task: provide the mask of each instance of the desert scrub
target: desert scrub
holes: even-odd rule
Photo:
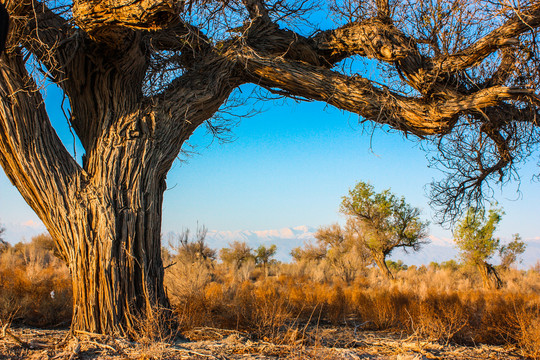
[[[0,321],[14,321],[33,326],[48,326],[69,325],[72,312],[72,300],[71,281],[69,271],[65,263],[56,256],[52,242],[46,235],[38,235],[29,244],[20,243],[12,247],[7,247],[0,255]]]
[[[476,344],[510,344],[518,347],[524,356],[540,357],[540,274],[534,269],[527,271],[509,270],[500,273],[505,287],[498,291],[481,289],[481,280],[475,272],[462,266],[448,266],[410,267],[396,272],[394,281],[388,282],[377,269],[367,268],[357,274],[356,278],[348,282],[330,271],[321,276],[323,265],[315,263],[287,264],[272,264],[265,272],[259,267],[242,267],[236,268],[191,254],[190,248],[166,256],[165,281],[169,297],[173,305],[180,331],[188,332],[192,329],[208,326],[251,333],[252,338],[284,343],[304,340],[305,328],[321,326],[349,326],[357,331],[368,330],[389,330],[443,343]],[[7,248],[0,255],[0,319],[36,326],[69,325],[72,303],[69,271],[63,262],[55,256],[54,251],[42,240]],[[140,327],[153,330],[160,321],[157,315],[149,322],[141,322]]]

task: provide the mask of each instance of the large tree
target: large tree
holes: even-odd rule
[[[540,4],[534,1],[494,2],[489,0],[387,1],[336,0],[331,2],[272,0],[82,0],[51,2],[36,0],[2,0],[11,18],[6,52],[0,56],[0,163],[10,179],[44,223],[70,266],[73,282],[74,309],[73,328],[102,333],[130,333],[136,318],[169,304],[164,291],[160,239],[161,208],[166,175],[186,140],[200,125],[207,124],[217,133],[223,124],[210,121],[235,89],[248,82],[264,88],[274,94],[301,100],[317,100],[359,115],[361,119],[421,138],[432,139],[441,156],[434,160],[447,167],[450,175],[434,187],[434,204],[446,207],[450,215],[482,194],[487,180],[504,181],[514,176],[515,163],[538,146],[537,105],[538,64],[537,29],[540,25]],[[56,135],[40,91],[47,81],[55,83],[69,100],[68,122],[86,151],[81,165],[75,161]],[[335,19],[333,28],[318,32],[314,23]]]

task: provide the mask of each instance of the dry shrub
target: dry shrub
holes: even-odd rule
[[[410,318],[410,322],[408,328],[410,332],[421,337],[434,341],[442,341],[446,343],[452,340],[463,342],[467,337],[467,333],[469,322],[470,309],[462,301],[458,293],[439,293],[431,290],[423,299],[413,296],[409,306],[406,310]]]
[[[393,330],[445,343],[454,342],[465,344],[481,343],[496,344],[514,344],[519,346],[532,357],[537,344],[538,310],[534,306],[540,302],[540,297],[535,290],[540,283],[540,279],[529,272],[514,271],[503,274],[509,283],[521,283],[527,285],[519,287],[513,285],[502,291],[487,291],[475,289],[467,269],[433,268],[421,268],[398,272],[395,282],[385,281],[376,270],[370,271],[350,284],[342,281],[333,281],[327,278],[320,281],[309,275],[309,266],[302,264],[299,270],[289,263],[276,272],[280,276],[262,277],[241,276],[220,270],[219,266],[213,269],[213,280],[205,284],[203,290],[189,297],[185,294],[174,302],[182,306],[176,308],[180,317],[196,319],[188,326],[213,326],[251,332],[255,337],[296,343],[304,340],[305,328],[322,324],[351,325],[358,329]]]
[[[540,359],[540,307],[536,306],[532,309],[524,309],[517,312],[515,319],[519,329],[518,336],[516,340],[522,350],[524,355],[531,357],[534,359]]]
[[[154,306],[149,308],[144,312],[130,319],[131,325],[126,335],[131,339],[143,346],[147,351],[148,348],[153,349],[160,343],[167,342],[177,337],[180,332],[178,325],[177,318],[171,309]]]
[[[264,276],[263,272],[250,263],[236,269],[204,260],[170,255],[166,260],[165,282],[170,299],[174,307],[175,321],[182,331],[208,326],[249,332],[256,338],[293,344],[306,343],[307,329],[320,325],[353,326],[357,329],[392,330],[442,342],[504,344],[517,345],[526,357],[540,358],[540,274],[534,270],[527,271],[509,270],[501,274],[506,286],[502,291],[488,291],[476,288],[481,283],[470,270],[462,267],[419,267],[397,272],[395,282],[383,278],[376,269],[367,269],[349,283],[336,279],[325,264],[313,262],[309,263],[273,265],[271,272],[277,276]],[[45,238],[37,242],[12,247],[0,254],[0,320],[15,319],[28,325],[47,326],[68,323],[71,316],[71,287],[68,269],[54,254]],[[138,339],[143,342],[162,334],[163,323],[170,320],[170,314],[157,311],[141,317],[134,327],[140,329]]]
[[[348,291],[348,300],[351,304],[351,308],[356,316],[357,321],[361,323],[364,329],[369,329],[378,330],[399,328],[402,321],[404,310],[408,304],[409,300],[407,296],[400,291],[395,289],[365,289],[353,288]]]
[[[54,255],[54,250],[43,236],[38,236],[29,244],[20,243],[5,250],[0,256],[0,320],[6,321],[11,320],[33,326],[50,326],[67,325],[71,319],[72,307],[72,298],[71,281],[68,268],[63,262]]]

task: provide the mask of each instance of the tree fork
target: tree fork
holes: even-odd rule
[[[57,243],[70,269],[72,276],[74,313],[72,325],[73,329],[109,334],[132,335],[142,329],[141,318],[154,316],[157,309],[169,309],[169,303],[163,287],[163,270],[161,258],[161,211],[166,173],[174,159],[155,142],[152,135],[154,118],[137,112],[133,116],[109,120],[112,124],[86,155],[85,170],[78,166],[61,144],[50,124],[43,105],[43,100],[34,83],[27,73],[20,55],[12,52],[8,58],[4,55],[0,61],[0,162],[12,182],[42,220]],[[178,152],[183,141],[179,141],[167,151]],[[16,134],[16,128],[27,123],[23,134]]]

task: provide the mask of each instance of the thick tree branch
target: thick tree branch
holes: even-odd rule
[[[365,56],[387,62],[393,62],[403,59],[408,56],[418,56],[417,42],[403,33],[394,26],[378,18],[371,18],[358,23],[350,23],[334,30],[330,30],[319,33],[310,39],[314,42],[316,50],[332,64],[353,55]],[[465,69],[477,64],[498,49],[519,43],[517,37],[540,25],[540,4],[537,4],[528,9],[524,10],[493,31],[470,46],[456,54],[444,55],[431,60],[424,58],[423,68],[428,71],[449,73]],[[386,1],[380,0],[381,4]]]
[[[12,52],[8,55],[3,55],[0,59],[0,163],[11,181],[18,189],[27,202],[44,222],[53,235],[66,235],[68,230],[61,228],[62,224],[56,223],[59,218],[69,218],[73,203],[77,201],[75,194],[85,179],[80,168],[64,147],[50,124],[42,98],[33,81],[26,71],[24,63],[20,54]],[[65,251],[70,246],[66,243],[62,243]]]
[[[377,12],[377,16],[383,19],[386,18],[390,18],[391,13],[390,9],[389,0],[376,0]]]
[[[159,30],[174,25],[177,21],[183,6],[182,2],[171,0],[75,0],[73,8],[73,16],[76,23],[91,37],[97,41],[106,43],[111,47],[115,48],[122,45],[123,40],[128,35],[127,29],[146,30]]]
[[[170,166],[176,157],[182,145],[193,133],[198,127],[213,116],[226,101],[234,89],[245,81],[238,76],[237,64],[226,54],[210,53],[194,67],[181,76],[172,81],[168,88],[159,95],[154,96],[151,100],[153,112],[159,120],[156,131],[156,136],[166,158],[165,165]]]
[[[410,98],[394,93],[387,89],[377,87],[369,80],[359,77],[349,77],[333,71],[296,62],[274,59],[268,59],[247,55],[242,60],[252,82],[266,87],[282,89],[292,95],[304,97],[310,99],[324,101],[338,108],[356,113],[367,119],[383,124],[387,124],[402,131],[411,132],[419,136],[428,135],[444,134],[450,131],[456,120],[458,115],[496,105],[503,100],[517,100],[525,96],[534,96],[533,91],[528,89],[502,87],[498,86],[485,89],[469,95],[460,95],[449,99],[441,100],[426,98]]]
[[[192,51],[196,53],[209,50],[211,46],[210,41],[197,27],[180,22],[174,26],[158,31],[149,32],[147,36],[150,40],[150,44],[155,50],[162,51]]]
[[[392,25],[378,18],[373,18],[357,23],[351,23],[334,30],[323,31],[317,34],[311,39],[315,45],[316,51],[326,58],[329,63],[333,64],[353,55],[357,55],[364,56],[387,62],[394,62],[407,56],[418,53],[415,42],[410,38],[406,36]]]
[[[270,18],[267,10],[264,4],[264,0],[242,0],[243,3],[248,11],[250,18],[254,20],[255,19],[260,18],[264,21],[266,22],[270,22]]]

